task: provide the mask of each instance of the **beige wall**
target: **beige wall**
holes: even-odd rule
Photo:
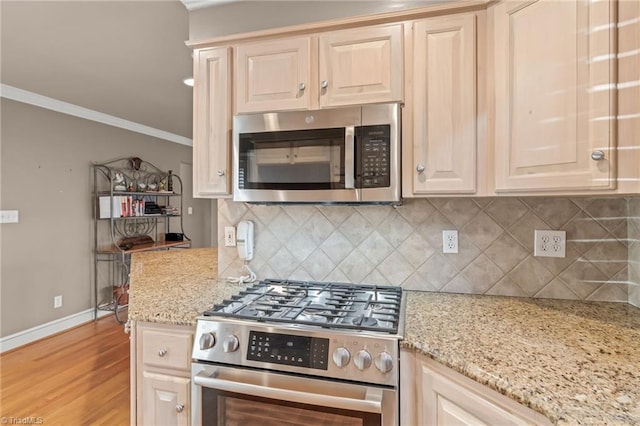
[[[92,305],[92,215],[90,163],[105,161],[121,157],[137,156],[164,169],[180,170],[181,163],[191,163],[192,148],[185,146],[24,104],[2,99],[1,146],[0,209],[19,210],[20,220],[18,224],[1,224],[1,336],[5,336],[89,309]],[[54,295],[63,295],[63,308],[53,309]],[[210,202],[197,199],[193,209],[206,209]]]

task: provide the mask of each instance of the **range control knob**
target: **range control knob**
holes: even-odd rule
[[[383,373],[387,373],[393,369],[393,359],[389,353],[385,352],[381,352],[374,358],[374,363],[377,369]]]
[[[233,352],[237,350],[239,346],[239,342],[238,338],[234,335],[229,335],[224,339],[223,344],[223,348],[226,353]]]
[[[212,348],[215,345],[216,341],[215,334],[210,332],[209,332],[201,334],[199,342],[201,351],[202,350],[204,350]]]
[[[372,362],[372,358],[369,352],[365,350],[359,350],[354,357],[354,362],[356,366],[359,370],[364,370],[370,367]]]
[[[348,364],[350,360],[350,355],[349,351],[345,348],[343,347],[338,347],[333,353],[332,357],[334,362],[337,366],[342,368]]]

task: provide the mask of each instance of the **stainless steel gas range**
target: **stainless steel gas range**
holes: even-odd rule
[[[198,318],[196,336],[192,357],[192,425],[333,425],[399,425],[399,344],[404,328],[404,301],[401,287],[268,279],[260,282],[207,311]]]

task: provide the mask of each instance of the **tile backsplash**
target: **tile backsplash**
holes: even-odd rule
[[[253,205],[218,199],[219,270],[222,277],[240,275],[242,263],[235,248],[223,246],[224,226],[235,225],[242,220],[252,220],[255,225],[255,256],[250,265],[260,279],[270,277],[324,281],[357,282],[400,286],[411,290],[627,302],[640,306],[640,198],[445,198],[405,200],[403,206],[277,205]],[[567,256],[563,258],[533,257],[533,237],[535,229],[559,229],[567,231]],[[459,230],[459,254],[442,254],[442,230]]]
[[[640,307],[640,197],[629,199],[628,206],[628,235],[629,241],[628,245],[629,257],[629,302],[634,305]]]

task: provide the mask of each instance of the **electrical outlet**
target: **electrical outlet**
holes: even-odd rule
[[[1,210],[0,213],[0,223],[18,223],[19,221],[19,212],[16,210]]]
[[[566,257],[566,231],[546,230],[534,230],[534,237],[535,244],[534,249],[534,256],[543,257],[558,257],[562,258]]]
[[[236,228],[233,226],[226,226],[224,229],[224,240],[225,246],[230,247],[235,247],[236,245]]]
[[[443,253],[458,253],[458,230],[442,230],[443,246]]]
[[[62,295],[59,295],[54,297],[54,308],[61,308],[62,306]]]

